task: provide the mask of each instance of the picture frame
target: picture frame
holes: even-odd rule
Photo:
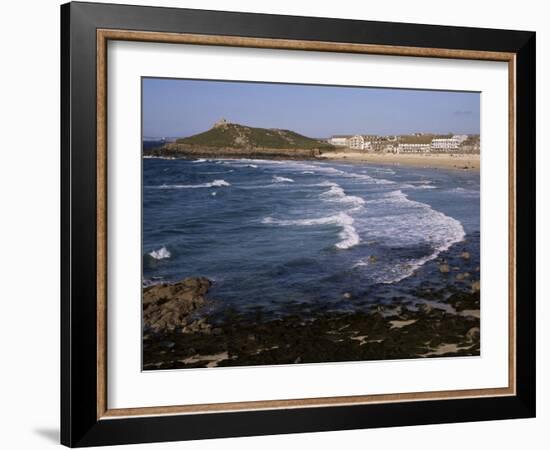
[[[535,32],[365,21],[72,2],[61,6],[61,225],[61,443],[73,447],[307,432],[535,417],[535,366]],[[108,334],[107,281],[107,170],[108,119],[107,114],[107,44],[112,41],[146,42],[241,48],[292,50],[299,56],[304,51],[469,60],[500,61],[508,65],[509,106],[508,117],[508,249],[509,259],[508,386],[504,388],[381,394],[359,396],[307,398],[193,405],[150,406],[143,408],[111,409],[108,404],[107,349]]]

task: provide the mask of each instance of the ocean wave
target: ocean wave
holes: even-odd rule
[[[344,177],[361,179],[373,184],[395,184],[395,182],[394,181],[382,178],[376,178],[366,174],[355,173],[351,172],[352,173],[345,173]]]
[[[271,217],[265,217],[262,221],[262,223],[284,226],[297,226],[328,225],[336,225],[342,228],[339,234],[340,241],[334,245],[340,249],[348,249],[360,243],[361,239],[354,226],[354,218],[343,212],[339,213],[334,215],[319,218],[299,219],[275,219]]]
[[[343,188],[338,185],[339,184],[333,183],[330,189],[322,193],[319,197],[325,201],[332,202],[338,202],[346,204],[350,204],[356,207],[361,207],[365,204],[365,200],[360,197],[346,194]]]
[[[194,185],[169,184],[165,184],[158,186],[145,186],[146,188],[163,189],[175,189],[198,188],[222,187],[232,186],[229,183],[222,179],[218,179],[211,182]]]
[[[274,182],[279,183],[289,182],[290,183],[294,183],[294,180],[290,178],[279,176],[273,176],[272,179]]]
[[[236,160],[237,162],[224,161],[226,164],[236,168],[250,168],[257,169],[259,165],[255,164],[249,163],[248,164],[246,160]]]
[[[321,172],[332,174],[346,174],[346,172],[332,167],[329,167],[317,166],[316,169]]]
[[[282,160],[254,159],[256,158],[221,158],[216,160],[222,163],[232,165],[244,165],[242,164],[251,165],[275,165],[279,166],[286,163],[286,161]]]
[[[386,173],[391,175],[395,175],[397,173],[393,170],[388,168],[375,168],[374,170],[375,172]]]
[[[457,187],[450,190],[451,192],[458,193],[463,195],[472,196],[478,196],[480,195],[480,191],[478,190],[473,190],[460,187]]]
[[[171,257],[171,254],[169,250],[164,246],[160,248],[161,249],[151,251],[148,255],[157,260],[167,259]]]
[[[199,163],[208,162],[208,160],[200,158],[199,159],[191,161],[193,163]]]
[[[401,184],[400,187],[402,189],[415,189],[419,190],[432,189],[436,189],[436,186],[434,186],[430,184],[421,184],[415,185],[408,183],[404,183],[406,184]]]
[[[174,160],[178,158],[172,157],[163,156],[149,155],[143,155],[143,159],[153,159],[170,160]]]
[[[383,283],[394,283],[402,280],[413,274],[419,267],[436,258],[442,252],[446,251],[454,244],[463,240],[465,236],[465,231],[461,223],[457,220],[433,209],[427,204],[409,199],[400,189],[388,193],[380,198],[367,201],[367,205],[373,210],[373,214],[360,224],[364,227],[360,229],[370,238],[385,243],[393,247],[411,247],[426,244],[432,251],[423,257],[407,260],[386,270],[378,275],[377,281]],[[359,260],[356,266],[366,265],[367,260]]]

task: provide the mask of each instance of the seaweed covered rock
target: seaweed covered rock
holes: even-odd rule
[[[207,278],[201,277],[193,277],[171,284],[164,283],[147,287],[143,289],[143,298],[142,302],[143,312],[143,324],[144,330],[156,332],[166,332],[181,328],[182,329],[190,323],[189,316],[207,303],[205,296],[212,283]]]
[[[475,310],[480,308],[480,295],[478,291],[474,293],[464,292],[458,292],[450,296],[447,301],[454,307],[456,311]]]

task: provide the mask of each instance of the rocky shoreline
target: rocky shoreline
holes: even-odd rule
[[[476,356],[480,353],[479,282],[473,281],[469,289],[455,290],[419,290],[416,295],[423,303],[408,303],[393,305],[374,305],[364,310],[352,312],[317,311],[314,316],[301,313],[299,304],[280,317],[266,318],[259,309],[254,318],[231,309],[224,311],[222,318],[210,316],[207,307],[212,301],[206,297],[211,284],[210,280],[200,277],[185,279],[177,283],[145,287],[143,294],[143,370],[309,363],[403,359],[454,356]]]
[[[168,143],[161,147],[151,149],[144,153],[146,156],[150,156],[174,158],[238,158],[261,159],[283,159],[302,160],[321,159],[334,150],[326,149],[313,148],[309,149],[293,148],[289,149],[260,147],[250,148],[218,147],[214,147],[175,143]]]

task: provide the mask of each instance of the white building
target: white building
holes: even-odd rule
[[[462,134],[464,135],[453,135],[452,138],[458,140],[460,144],[461,144],[468,139],[468,135],[466,135]]]
[[[348,145],[351,149],[360,150],[369,150],[371,147],[371,141],[369,140],[369,136],[357,135],[355,135],[348,139]]]
[[[329,138],[328,141],[331,145],[343,147],[348,147],[349,145],[349,139],[353,136],[345,135],[334,135]]]
[[[430,151],[430,144],[428,143],[399,143],[397,149],[397,153],[422,153]]]
[[[432,151],[439,152],[450,152],[457,151],[461,143],[461,140],[453,138],[437,138],[432,140],[431,147]]]
[[[361,149],[362,151],[364,144],[364,138],[360,135],[355,135],[348,139],[348,146],[352,149]]]
[[[398,137],[397,153],[425,153],[430,151],[432,139],[434,137],[418,133],[414,135],[403,135]]]

